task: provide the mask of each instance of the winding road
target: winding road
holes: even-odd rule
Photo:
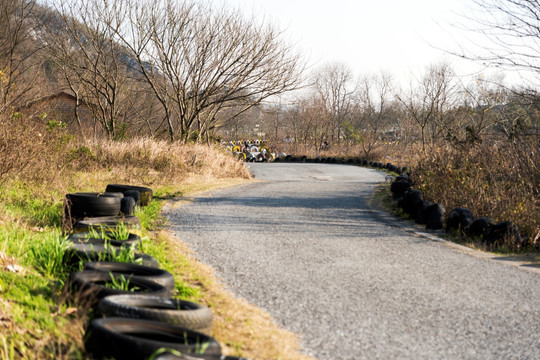
[[[412,225],[397,218],[389,222],[383,212],[368,205],[370,196],[379,182],[384,181],[384,174],[375,170],[346,165],[316,164],[257,163],[249,165],[256,178],[264,180],[199,196],[192,204],[168,211],[169,224],[179,238],[190,246],[202,261],[212,266],[231,291],[270,313],[279,325],[300,335],[302,348],[305,353],[319,359],[540,359],[540,272],[524,267],[512,266],[503,261],[494,261],[472,251],[464,251],[411,230]]]

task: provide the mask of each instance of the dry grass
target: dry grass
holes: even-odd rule
[[[489,217],[498,222],[509,220],[516,224],[524,235],[528,237],[533,247],[539,245],[540,231],[540,200],[539,196],[540,170],[539,144],[534,141],[514,142],[485,142],[479,146],[465,148],[447,147],[438,148],[423,157],[413,169],[413,179],[419,189],[423,191],[426,198],[444,204],[449,209],[464,207],[471,209],[476,217]]]
[[[153,187],[166,186],[174,187],[192,181],[193,176],[197,178],[197,182],[212,183],[219,179],[237,178],[248,179],[252,176],[242,163],[235,159],[218,146],[212,147],[196,144],[182,144],[146,138],[139,138],[123,141],[83,141],[68,134],[60,127],[51,128],[39,121],[22,119],[14,126],[10,120],[3,119],[0,123],[0,149],[4,157],[0,160],[0,182],[21,181],[35,188],[38,194],[64,193],[89,190],[96,191],[96,186],[113,182],[118,183],[127,183]]]
[[[194,287],[201,290],[201,297],[198,301],[210,307],[214,316],[213,320],[212,335],[221,343],[224,354],[248,357],[260,360],[276,360],[280,359],[301,360],[313,359],[299,352],[298,338],[292,333],[279,328],[269,314],[241,299],[237,298],[224,288],[223,284],[215,275],[210,267],[198,261],[188,247],[184,244],[169,231],[161,231],[156,237],[157,241],[165,246],[170,252],[175,254],[175,276]]]
[[[242,163],[237,161],[220,148],[196,144],[184,145],[161,140],[155,140],[142,138],[119,142],[101,141],[89,142],[79,146],[78,150],[73,151],[75,159],[77,151],[83,155],[78,160],[82,160],[82,165],[90,159],[94,159],[95,163],[107,168],[116,168],[127,173],[145,183],[160,185],[169,184],[173,181],[182,181],[192,174],[196,174],[212,178],[250,178],[249,172],[244,168]]]

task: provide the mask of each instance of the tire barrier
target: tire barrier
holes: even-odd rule
[[[182,354],[193,355],[201,359],[216,357],[221,355],[221,348],[217,341],[208,335],[181,327],[161,322],[148,320],[112,317],[94,320],[89,324],[84,337],[85,350],[95,358],[113,358],[117,360],[146,360],[163,348],[173,350]]]
[[[171,292],[162,285],[150,280],[126,276],[122,274],[107,273],[102,271],[94,271],[84,270],[71,273],[68,278],[69,289],[78,305],[84,307],[93,307],[99,303],[99,300],[109,295],[132,294],[141,294],[157,296],[170,296]]]
[[[265,142],[258,139],[254,140],[248,140],[242,140],[226,142],[222,142],[222,146],[223,146],[235,156],[238,160],[248,162],[261,162],[274,161],[275,155],[270,152],[268,146],[263,143]]]
[[[125,196],[123,197],[130,197],[134,199],[136,204],[136,206],[140,206],[141,198],[140,191],[138,190],[126,190],[123,195]]]
[[[444,206],[440,204],[433,204],[426,209],[428,213],[427,218],[426,225],[426,229],[431,230],[437,230],[443,228],[445,212],[446,212]]]
[[[125,216],[133,216],[135,211],[136,205],[136,201],[133,197],[129,196],[125,197],[121,199],[121,204],[120,215]]]
[[[173,274],[160,268],[156,259],[136,250],[142,246],[140,234],[141,228],[140,219],[132,215],[136,207],[149,205],[152,197],[152,189],[128,185],[109,184],[105,193],[81,193],[67,194],[65,202],[70,207],[66,210],[72,222],[71,212],[78,217],[71,225],[69,237],[70,246],[64,253],[64,265],[68,267],[82,269],[71,273],[67,279],[66,286],[78,306],[84,309],[94,309],[95,315],[103,316],[90,322],[83,340],[87,352],[95,359],[109,358],[122,359],[146,359],[153,355],[155,359],[214,360],[250,360],[244,358],[222,355],[220,347],[216,340],[209,336],[212,325],[212,313],[208,307],[192,302],[171,298],[176,288]],[[252,145],[254,153],[259,149]],[[122,262],[117,260],[143,263]],[[256,159],[261,159],[259,152]],[[130,231],[127,235],[126,228]]]
[[[470,225],[468,231],[469,236],[474,237],[481,237],[486,238],[489,232],[489,230],[495,223],[493,219],[485,217],[481,217],[473,221]]]
[[[392,198],[396,201],[398,206],[414,220],[418,223],[426,225],[426,229],[431,230],[439,230],[444,229],[448,233],[453,233],[457,235],[478,239],[489,247],[494,247],[506,244],[513,248],[520,249],[528,244],[528,239],[522,237],[517,226],[508,221],[496,223],[491,219],[486,217],[475,218],[471,210],[464,208],[453,208],[445,219],[446,210],[442,204],[434,204],[422,199],[422,192],[413,188],[410,178],[407,174],[401,174],[392,183],[390,187],[392,194]],[[404,167],[402,171],[408,170]]]
[[[521,236],[518,227],[508,220],[503,222],[497,223],[489,226],[486,230],[486,234],[484,238],[485,243],[490,246],[496,246],[505,244],[511,244],[518,249],[528,245],[528,239]]]
[[[117,238],[118,234],[108,231],[98,232],[97,235],[87,232],[74,233],[69,235],[67,239],[72,242],[76,243],[77,242],[84,243],[90,239],[94,239],[102,240],[114,246],[133,246],[138,247],[142,244],[141,239],[139,235],[133,233],[129,233],[126,239]]]
[[[115,216],[120,213],[121,201],[122,196],[118,196],[117,194],[105,193],[71,193],[66,195],[66,201],[70,215],[75,218],[93,217],[106,216]]]
[[[94,217],[78,220],[73,226],[73,233],[87,232],[91,229],[94,229],[111,232],[121,230],[124,226],[129,231],[134,233],[140,236],[141,228],[140,219],[135,216],[102,216],[98,217]]]
[[[467,234],[470,226],[474,220],[474,215],[469,209],[465,208],[456,208],[451,211],[447,220],[446,227],[446,232],[456,232],[459,234]]]
[[[140,248],[141,242],[140,236],[135,238],[124,240],[112,240],[105,238],[96,238],[92,237],[87,233],[80,233],[68,236],[67,240],[74,244],[83,244],[89,246],[106,246],[117,247],[132,248],[136,250]]]
[[[149,205],[152,199],[153,193],[152,189],[146,187],[129,185],[115,184],[109,184],[106,188],[106,192],[120,192],[125,193],[125,191],[134,190],[139,191],[140,195],[140,206],[145,206]]]
[[[131,263],[115,262],[99,261],[97,262],[87,262],[84,266],[84,270],[98,271],[116,274],[121,274],[129,277],[135,279],[139,278],[153,281],[163,286],[173,294],[175,287],[175,283],[173,275],[167,271],[156,267],[152,267]]]
[[[106,297],[101,300],[98,306],[98,313],[103,316],[108,317],[118,317],[142,319],[158,321],[179,326],[207,334],[210,334],[212,323],[212,313],[208,307],[195,303],[187,301],[156,296],[138,295],[116,295]]]
[[[158,268],[159,266],[158,260],[147,254],[135,251],[131,254],[131,250],[124,247],[107,246],[98,244],[86,243],[74,243],[65,251],[63,261],[67,266],[74,267],[81,263],[100,261],[113,261],[119,258],[123,258],[127,261],[131,260],[150,267]]]

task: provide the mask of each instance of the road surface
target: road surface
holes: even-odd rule
[[[540,359],[540,273],[488,259],[411,232],[411,225],[402,220],[382,221],[382,212],[369,206],[369,198],[378,183],[384,181],[384,174],[375,170],[346,165],[316,164],[257,163],[249,165],[259,182],[215,192],[198,198],[191,204],[167,213],[172,228],[181,240],[189,244],[201,260],[213,267],[232,292],[269,312],[279,325],[300,335],[302,348],[305,353],[319,359]]]

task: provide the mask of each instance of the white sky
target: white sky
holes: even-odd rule
[[[280,28],[286,30],[287,36],[309,60],[309,64],[316,67],[330,61],[340,61],[349,65],[357,76],[382,71],[390,72],[401,84],[408,83],[414,77],[420,76],[429,65],[446,61],[450,63],[459,76],[486,70],[478,64],[459,59],[435,48],[450,49],[463,39],[453,24],[464,23],[464,18],[459,14],[469,14],[473,5],[471,0],[378,0],[374,1],[356,0],[211,0],[215,3],[221,2],[244,10],[248,14],[253,13],[270,21]]]

